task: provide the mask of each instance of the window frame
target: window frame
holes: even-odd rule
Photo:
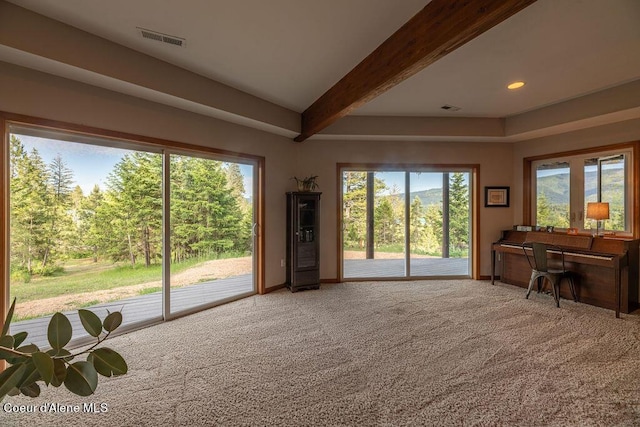
[[[574,195],[573,186],[578,185],[580,189],[577,194],[581,196],[581,204],[584,205],[584,160],[588,158],[609,156],[613,154],[628,154],[626,169],[626,187],[625,206],[626,220],[625,231],[616,231],[616,236],[638,238],[640,237],[640,219],[638,215],[640,211],[640,141],[635,141],[624,143],[601,146],[585,149],[553,153],[523,158],[523,224],[534,224],[535,220],[537,188],[534,175],[536,171],[536,165],[551,160],[555,161],[582,162],[578,179],[571,180],[570,215],[578,214],[571,209],[578,204],[578,197]],[[580,233],[591,233],[591,229],[584,229],[584,218],[576,219],[570,222],[581,221]],[[578,211],[584,211],[584,207]]]
[[[178,154],[246,164],[251,164],[254,168],[253,172],[255,205],[254,214],[254,293],[263,294],[268,292],[265,285],[265,242],[264,235],[265,213],[265,158],[260,156],[152,137],[77,124],[0,111],[0,130],[3,144],[0,150],[0,174],[2,178],[0,188],[3,198],[0,208],[0,277],[4,278],[4,283],[0,288],[0,324],[2,324],[9,306],[9,285],[10,281],[9,256],[9,202],[10,198],[9,179],[9,127],[16,129],[23,128],[46,135],[51,134],[62,137],[66,134],[73,134],[77,142],[131,149],[157,153],[163,155]],[[215,303],[202,305],[177,313],[167,312],[168,307],[163,300],[163,310],[161,322],[206,309],[228,301],[224,300]],[[137,323],[119,329],[118,334],[124,333],[149,326],[159,322],[155,321]],[[73,345],[82,345],[82,337],[74,339]],[[165,191],[169,184],[166,175],[163,184]]]
[[[412,163],[336,163],[337,212],[338,224],[336,228],[337,248],[337,270],[339,280],[345,280],[343,268],[343,213],[342,209],[343,203],[343,187],[342,174],[346,171],[391,172],[469,172],[470,188],[470,240],[470,279],[481,280],[480,271],[481,256],[480,245],[480,209],[479,205],[480,197],[480,186],[479,182],[480,164],[448,164]],[[400,277],[376,278],[376,280],[416,280],[417,275],[408,277]],[[347,278],[351,281],[361,281],[372,280],[369,278]],[[409,238],[405,233],[405,239]]]

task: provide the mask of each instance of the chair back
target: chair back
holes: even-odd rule
[[[531,268],[540,272],[548,272],[547,252],[550,248],[560,253],[562,266],[562,271],[565,271],[564,250],[560,247],[554,245],[552,246],[543,243],[535,242],[524,242],[522,245],[525,256]],[[526,249],[531,249],[531,255]]]
[[[541,272],[547,272],[547,247],[544,243],[534,242],[523,242],[522,247],[524,254],[529,264],[532,269]]]

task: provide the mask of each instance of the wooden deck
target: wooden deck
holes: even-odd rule
[[[171,290],[171,313],[175,313],[237,296],[254,293],[251,273],[230,278],[200,283]],[[102,319],[107,315],[107,311],[123,311],[123,327],[162,319],[162,296],[161,291],[112,302],[100,304],[85,308],[94,312]],[[344,278],[388,278],[405,276],[404,259],[389,259],[357,260],[352,259],[344,261]],[[424,277],[469,276],[468,258],[413,258],[411,262],[411,277]],[[25,343],[33,343],[42,348],[49,347],[46,334],[51,315],[39,318],[16,322],[11,325],[11,334],[23,331],[30,333]],[[65,312],[72,324],[74,340],[88,335],[82,326],[76,311]]]
[[[209,304],[236,296],[254,292],[251,273],[230,278],[200,283],[171,290],[171,313],[175,313],[202,305]],[[162,295],[160,291],[153,293],[84,308],[94,312],[102,319],[107,315],[107,311],[122,311],[123,317],[123,327],[155,319],[162,320]],[[11,323],[11,333],[14,334],[26,330],[29,334],[25,343],[33,343],[42,348],[49,347],[47,336],[47,329],[51,316],[46,316],[40,318]],[[74,340],[80,337],[89,337],[82,325],[76,311],[64,312],[72,323]]]
[[[344,261],[344,278],[374,278],[405,277],[405,259],[349,259]],[[425,277],[434,276],[438,277],[449,276],[470,276],[468,258],[411,258],[410,263],[411,277]]]

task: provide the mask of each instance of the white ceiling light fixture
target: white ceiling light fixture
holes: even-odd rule
[[[514,90],[522,88],[526,83],[523,81],[516,81],[511,83],[506,87],[510,90]]]

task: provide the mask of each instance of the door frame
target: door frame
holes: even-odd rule
[[[265,294],[265,242],[264,230],[265,218],[265,157],[193,144],[123,132],[66,122],[0,111],[0,128],[3,144],[0,150],[0,175],[3,179],[0,188],[3,198],[0,208],[0,278],[4,279],[0,291],[0,326],[4,323],[9,304],[10,267],[9,262],[9,198],[10,194],[9,183],[9,140],[8,135],[9,123],[47,130],[67,132],[91,139],[96,138],[114,140],[114,147],[118,147],[118,140],[123,146],[118,148],[141,147],[156,152],[162,152],[163,156],[168,152],[197,155],[223,161],[250,163],[254,166],[254,216],[256,227],[254,259],[255,268],[254,275],[254,293]],[[169,320],[209,308],[227,302],[227,299],[212,304],[199,306],[191,310],[167,316],[163,320]],[[134,328],[122,328],[122,333],[150,325],[144,322]],[[164,189],[170,184],[163,179]]]
[[[346,170],[356,170],[378,172],[447,172],[465,171],[470,174],[470,237],[471,241],[470,246],[471,251],[470,262],[470,278],[480,280],[480,241],[479,237],[480,211],[480,164],[440,164],[418,163],[336,163],[336,186],[337,204],[336,211],[337,225],[336,229],[337,235],[337,240],[336,252],[338,280],[341,282],[347,280],[351,281],[392,280],[396,281],[403,280],[440,279],[444,277],[419,277],[359,278],[344,278],[343,259],[343,192],[342,173]]]

